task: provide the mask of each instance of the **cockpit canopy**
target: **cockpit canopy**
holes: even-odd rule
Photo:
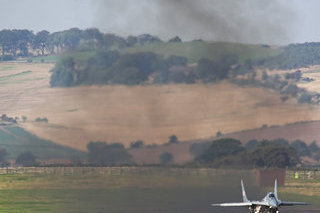
[[[269,193],[269,198],[274,198],[276,196],[272,193]]]

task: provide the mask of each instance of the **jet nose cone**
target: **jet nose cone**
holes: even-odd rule
[[[278,204],[276,200],[271,200],[270,203],[269,203],[272,208],[274,208],[278,207]]]

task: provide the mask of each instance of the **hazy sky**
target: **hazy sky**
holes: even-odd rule
[[[91,27],[96,27],[103,31],[126,36],[130,34],[137,35],[144,33],[148,33],[160,36],[163,40],[177,35],[186,40],[202,38],[206,40],[231,41],[237,42],[282,44],[287,43],[313,41],[320,41],[320,14],[318,10],[320,6],[320,1],[316,0],[89,0],[0,0],[1,5],[0,20],[0,29],[29,29],[35,32],[45,29],[51,32],[77,27],[83,29]]]

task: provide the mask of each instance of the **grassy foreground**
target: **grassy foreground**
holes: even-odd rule
[[[0,212],[78,212],[93,212],[124,213],[131,212],[136,213],[151,212],[155,213],[192,212],[248,212],[242,208],[228,209],[210,207],[211,203],[241,200],[239,181],[242,177],[246,182],[247,194],[251,199],[263,197],[265,190],[254,185],[254,171],[225,170],[150,168],[91,168],[79,169],[67,168],[63,169],[43,168],[44,171],[26,172],[18,174],[0,174]],[[310,201],[315,204],[319,204],[319,196],[300,196],[294,192],[286,193],[280,188],[282,198],[292,198],[302,201]]]

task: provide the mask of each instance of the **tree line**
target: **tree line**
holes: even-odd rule
[[[75,55],[70,55],[63,57],[59,60],[51,71],[52,73],[50,83],[52,87],[68,87],[80,85],[105,84],[118,84],[133,85],[146,84],[188,83],[190,84],[198,82],[213,82],[228,78],[230,70],[232,70],[233,66],[238,62],[238,58],[232,55],[227,55],[215,60],[205,58],[201,58],[196,66],[189,66],[187,57],[173,55],[166,57],[150,52],[124,53],[120,53],[116,51],[96,51],[93,55],[79,58]]]
[[[299,140],[295,140],[291,142],[282,138],[271,140],[249,140],[246,144],[242,145],[241,141],[231,138],[225,138],[201,143],[195,143],[191,145],[189,151],[195,158],[183,166],[192,167],[237,168],[292,168],[301,163],[301,157],[309,157],[318,161],[320,160],[320,149],[315,140],[309,146],[303,141]],[[70,166],[109,166],[136,165],[134,159],[129,152],[130,149],[148,148],[149,146],[144,144],[143,140],[138,140],[131,143],[128,150],[122,143],[109,143],[101,141],[95,141],[87,143],[87,154],[85,158],[74,157],[70,157],[71,161]],[[15,161],[17,165],[28,166],[39,166],[36,156],[29,151],[19,154]],[[174,165],[174,154],[169,152],[162,152],[159,157],[159,165]],[[0,160],[1,166],[8,166],[6,159],[8,152],[4,149],[0,149]],[[167,145],[180,143],[176,135],[170,135]]]
[[[258,62],[259,65],[262,65],[268,67],[272,69],[296,69],[320,64],[320,42],[306,42],[308,43],[296,44],[290,44],[282,48],[282,52],[278,55],[273,57],[263,59]]]
[[[164,42],[156,36],[153,36],[149,34],[144,34],[137,36],[129,36],[126,38],[121,37],[114,34],[100,32],[97,28],[90,28],[83,30],[76,28],[72,28],[70,29],[51,33],[45,30],[35,33],[32,31],[24,29],[23,30],[17,29],[5,29],[0,31],[1,60],[6,60],[13,59],[16,57],[39,56],[39,55],[43,56],[49,54],[57,54],[69,51],[74,51],[78,49],[86,50],[105,49],[103,50],[112,49],[116,49],[138,45],[143,45],[158,42]],[[169,40],[168,42],[182,42],[178,36]]]
[[[294,167],[300,163],[301,157],[307,156],[319,161],[320,159],[320,149],[315,141],[308,146],[304,141],[298,140],[292,141],[291,143],[285,139],[280,138],[273,140],[252,140],[248,142],[243,146],[240,140],[230,138],[226,138],[204,143],[196,143],[190,146],[190,153],[195,156],[195,160],[190,165],[214,167],[229,167],[252,168],[259,168],[263,167],[270,168],[281,168]]]

